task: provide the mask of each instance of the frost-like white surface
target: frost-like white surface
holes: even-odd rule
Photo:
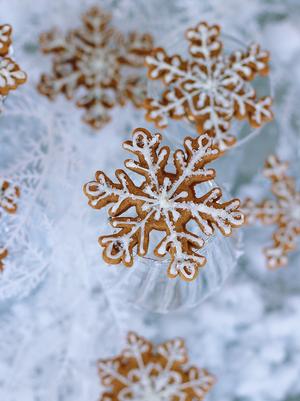
[[[110,285],[110,270],[102,265],[97,240],[99,226],[106,227],[105,217],[86,207],[82,186],[97,168],[111,174],[125,157],[120,145],[137,126],[152,127],[144,123],[143,112],[135,111],[130,107],[112,111],[112,120],[97,137],[83,126],[78,113],[63,100],[50,105],[33,91],[42,72],[47,70],[48,60],[38,52],[38,35],[56,25],[66,30],[72,27],[82,11],[96,2],[63,0],[46,1],[18,0],[0,0],[1,19],[14,27],[14,49],[17,60],[30,77],[26,88],[33,90],[28,96],[24,85],[5,101],[0,119],[0,176],[8,174],[24,187],[20,200],[20,208],[13,221],[14,227],[22,220],[18,237],[9,232],[4,238],[14,238],[4,275],[0,277],[0,292],[4,289],[14,296],[1,298],[0,331],[0,399],[4,401],[85,401],[98,400],[102,390],[97,373],[97,359],[113,356],[123,348],[126,332],[130,329],[158,342],[179,336],[185,337],[192,363],[206,367],[219,378],[208,399],[212,401],[292,401],[300,399],[300,338],[299,253],[292,257],[287,268],[273,274],[264,269],[264,259],[260,252],[262,242],[269,238],[269,233],[245,230],[246,254],[236,273],[221,291],[193,311],[160,316],[143,313],[137,309],[131,310],[124,302],[124,295]],[[264,137],[264,129],[256,145],[245,149],[246,158],[232,160],[237,171],[259,171],[263,165],[257,165],[257,158],[265,159],[264,150],[274,147],[279,136],[277,152],[282,160],[288,159],[299,176],[300,148],[299,98],[300,88],[299,66],[300,50],[299,12],[297,1],[255,0],[250,2],[214,0],[208,2],[192,0],[165,2],[159,1],[103,0],[100,5],[114,12],[121,31],[139,27],[159,38],[169,31],[178,38],[187,28],[202,20],[221,24],[224,32],[232,34],[246,43],[254,41],[271,50],[272,64],[271,79],[275,100],[276,130]],[[265,196],[268,189],[259,180],[248,189],[257,200]],[[97,223],[94,231],[85,225],[89,219]],[[50,119],[56,128],[48,136],[47,129]],[[29,170],[27,185],[19,174]],[[21,116],[10,115],[21,109]],[[24,95],[26,107],[22,105]],[[34,169],[30,169],[31,158]]]
[[[41,209],[41,193],[44,186],[51,161],[51,132],[47,121],[42,121],[41,114],[31,108],[34,104],[26,104],[29,99],[15,97],[7,100],[5,113],[0,120],[1,132],[1,177],[20,189],[20,197],[17,202],[18,208],[15,214],[2,214],[1,218],[0,233],[2,246],[8,250],[9,255],[5,262],[5,269],[0,278],[0,300],[16,296],[24,295],[37,285],[45,274],[49,261],[47,257],[47,233],[50,229],[50,223]]]

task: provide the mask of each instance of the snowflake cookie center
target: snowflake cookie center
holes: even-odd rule
[[[156,210],[155,219],[158,220],[161,218],[166,218],[164,217],[168,216],[168,212],[171,212],[173,218],[176,220],[180,217],[180,214],[177,209],[178,205],[178,198],[180,198],[185,195],[185,193],[181,193],[177,195],[173,196],[175,195],[171,192],[170,194],[167,190],[165,185],[156,196],[155,195],[154,201],[151,207],[155,210]]]
[[[186,89],[190,91],[196,89],[200,94],[203,90],[207,94],[216,95],[224,86],[223,79],[224,81],[224,71],[220,70],[213,70],[211,65],[205,72],[201,70],[201,71],[195,68],[191,71],[194,79],[193,80],[194,82],[186,84]]]
[[[295,222],[300,224],[300,196],[298,200],[298,193],[297,195],[292,197],[289,199],[279,200],[279,206],[281,210],[282,215],[287,219],[292,222]]]
[[[291,208],[290,212],[292,219],[294,219],[298,222],[300,222],[300,203],[297,204],[293,207]]]
[[[164,394],[164,387],[160,382],[159,377],[155,378],[156,377],[149,377],[149,380],[144,380],[138,383],[138,384],[133,391],[133,394],[132,399],[136,401],[163,401],[168,400],[171,398],[166,394]]]
[[[202,83],[202,88],[209,93],[215,93],[217,91],[219,84],[218,80],[211,78],[208,77],[208,79]]]
[[[163,210],[167,210],[173,207],[173,203],[171,199],[165,193],[160,193],[157,199],[157,202],[159,206],[159,208]]]
[[[86,76],[95,77],[100,81],[105,81],[105,79],[109,79],[114,77],[115,72],[115,68],[117,64],[116,55],[112,49],[98,48],[93,51],[93,52],[82,59],[79,63],[79,66]]]
[[[109,64],[109,60],[106,60],[102,51],[96,51],[91,60],[90,67],[91,71],[95,73],[99,73],[105,71],[106,71],[107,68]]]

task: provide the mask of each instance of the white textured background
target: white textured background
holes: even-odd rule
[[[192,362],[210,369],[219,379],[208,399],[214,401],[300,401],[300,254],[291,255],[289,267],[275,273],[266,271],[260,250],[270,237],[270,232],[256,229],[245,230],[245,253],[238,267],[221,291],[194,310],[163,316],[145,313],[124,303],[124,293],[111,285],[107,271],[101,260],[96,238],[105,222],[100,214],[89,210],[82,192],[82,184],[91,178],[98,168],[111,174],[123,158],[120,144],[136,126],[145,126],[142,112],[129,107],[113,111],[113,121],[96,135],[80,122],[81,111],[63,99],[50,103],[34,91],[40,74],[49,71],[51,60],[38,52],[38,35],[56,25],[67,29],[79,24],[80,13],[90,4],[96,4],[113,13],[115,24],[123,31],[134,29],[153,32],[157,44],[170,34],[180,37],[186,28],[202,20],[219,23],[224,31],[247,43],[255,41],[271,51],[272,63],[271,79],[276,117],[270,133],[263,138],[263,133],[248,146],[242,166],[239,159],[232,160],[241,175],[237,177],[235,192],[239,194],[267,194],[267,189],[258,175],[267,152],[274,151],[291,162],[292,171],[300,177],[300,135],[299,106],[300,82],[300,1],[268,0],[109,0],[97,1],[61,0],[0,0],[0,22],[13,24],[14,56],[29,76],[29,82],[6,100],[4,113],[0,117],[0,175],[9,173],[22,184],[26,172],[27,191],[21,199],[19,212],[14,223],[17,228],[10,240],[15,250],[9,257],[7,269],[0,278],[0,401],[97,401],[101,391],[96,368],[97,359],[111,355],[121,350],[125,333],[131,328],[157,341],[177,336],[186,338]]]

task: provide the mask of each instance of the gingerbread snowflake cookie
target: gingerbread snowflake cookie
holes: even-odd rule
[[[248,120],[251,126],[260,127],[263,123],[272,120],[272,114],[270,107],[272,102],[270,97],[258,98],[251,82],[258,75],[267,75],[269,70],[269,53],[260,49],[259,45],[255,44],[250,45],[245,51],[236,51],[229,55],[223,54],[223,45],[220,39],[220,27],[216,25],[209,25],[205,22],[201,22],[194,28],[187,30],[186,37],[189,43],[189,56],[187,60],[178,55],[169,56],[163,48],[155,48],[151,55],[146,57],[146,62],[148,69],[148,77],[153,80],[162,80],[165,88],[160,98],[147,98],[144,105],[147,110],[146,119],[154,122],[158,128],[165,128],[168,124],[168,118],[178,119],[188,119],[194,123],[199,133],[210,131],[214,134],[214,142],[222,151],[233,145],[237,139],[229,133],[233,118]]]
[[[270,179],[271,183],[271,191],[274,197],[274,200],[264,200],[257,204],[250,198],[246,199],[243,208],[248,225],[258,222],[265,224],[270,224],[278,226],[273,235],[273,246],[266,248],[265,252],[268,267],[272,269],[281,267],[287,265],[288,261],[288,254],[292,251],[296,249],[297,243],[297,238],[300,234],[300,192],[297,191],[295,180],[286,174],[288,163],[283,163],[275,156],[270,156],[266,162],[264,173],[266,177]]]
[[[5,265],[4,261],[5,259],[8,255],[8,253],[6,249],[0,248],[0,272],[4,271]]]
[[[4,25],[0,25],[0,95],[1,101],[11,90],[15,90],[17,87],[25,82],[27,78],[25,72],[21,70],[19,66],[10,56],[10,50],[12,41],[11,37],[12,33],[12,29],[10,25],[6,24]]]
[[[94,180],[84,185],[84,191],[89,200],[89,205],[97,210],[109,205],[110,225],[114,228],[113,234],[101,236],[98,241],[103,248],[103,259],[110,264],[122,263],[129,268],[134,264],[134,254],[144,257],[149,253],[150,235],[154,230],[162,235],[153,252],[156,258],[163,258],[169,254],[168,276],[172,278],[178,276],[187,281],[195,279],[201,267],[205,265],[206,259],[200,252],[209,237],[213,235],[216,228],[222,235],[230,236],[233,228],[243,225],[243,216],[239,209],[240,203],[238,199],[221,202],[222,192],[220,188],[212,186],[216,171],[212,169],[206,169],[206,165],[220,155],[220,151],[212,146],[213,139],[207,134],[194,138],[185,137],[183,150],[179,149],[172,154],[173,163],[170,162],[170,147],[161,146],[162,136],[158,134],[153,135],[145,129],[138,128],[134,131],[132,140],[123,143],[124,149],[135,155],[137,160],[125,160],[126,171],[116,170],[116,181],[111,180],[105,173],[98,171]],[[135,180],[130,173],[136,173]]]
[[[101,401],[140,401],[144,400],[171,401],[201,401],[209,391],[214,384],[215,380],[213,376],[207,371],[193,366],[188,366],[188,357],[186,348],[183,340],[179,339],[171,340],[157,346],[134,333],[129,333],[127,340],[127,348],[118,356],[114,358],[99,361],[99,373],[103,385],[106,390],[102,396]]]
[[[82,26],[65,35],[56,30],[41,35],[41,48],[44,53],[53,55],[53,63],[52,74],[42,75],[38,88],[41,93],[52,99],[62,92],[68,99],[75,98],[77,106],[85,109],[83,120],[91,126],[98,129],[110,121],[109,110],[117,104],[123,105],[129,100],[137,107],[141,107],[146,95],[146,80],[143,76],[142,72],[145,56],[149,54],[152,48],[152,36],[145,34],[131,33],[126,37],[110,25],[111,17],[96,6],[82,16]]]
[[[18,199],[20,196],[20,191],[19,187],[14,185],[10,182],[7,180],[3,180],[0,184],[0,218],[1,216],[1,211],[3,211],[12,214],[16,212],[17,208],[17,203]]]
[[[16,213],[17,209],[17,203],[20,196],[20,189],[7,180],[3,180],[0,184],[0,225],[1,223],[1,218],[4,213],[12,214]],[[0,247],[0,271],[3,271],[5,266],[4,260],[8,255],[7,249]]]

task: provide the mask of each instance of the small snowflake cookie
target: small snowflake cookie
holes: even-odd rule
[[[164,258],[168,253],[169,257],[168,276],[172,278],[178,276],[187,281],[195,280],[200,268],[205,265],[206,259],[200,252],[209,237],[213,236],[215,229],[226,236],[230,236],[233,228],[243,225],[243,215],[239,210],[240,202],[237,198],[222,203],[222,189],[213,186],[215,171],[211,169],[206,169],[206,165],[220,155],[220,151],[211,145],[213,140],[207,133],[194,138],[185,137],[183,150],[177,149],[170,158],[170,147],[161,146],[162,137],[159,133],[153,135],[145,129],[139,128],[134,131],[132,140],[124,142],[123,148],[136,156],[136,160],[125,160],[125,166],[128,172],[120,169],[116,171],[116,181],[111,180],[101,171],[96,172],[95,179],[84,186],[84,191],[89,200],[89,205],[97,210],[109,205],[110,225],[114,228],[114,233],[100,237],[99,242],[103,249],[103,259],[110,264],[122,263],[129,268],[134,264],[134,254],[144,257],[148,254],[151,232],[155,231],[162,235],[153,251],[156,258]],[[132,177],[132,172],[138,175]]]
[[[148,68],[148,78],[154,80],[162,80],[166,88],[159,99],[147,98],[143,106],[147,109],[146,119],[154,122],[158,128],[165,128],[168,124],[168,118],[178,119],[187,119],[195,124],[197,131],[201,133],[211,131],[215,137],[214,142],[222,151],[236,143],[236,138],[229,133],[232,118],[247,119],[252,127],[260,127],[263,123],[272,120],[272,114],[270,107],[272,102],[270,97],[258,98],[251,83],[257,74],[267,75],[269,70],[269,53],[260,49],[259,45],[255,44],[250,45],[245,51],[237,51],[229,55],[222,54],[223,45],[220,39],[220,27],[216,25],[209,25],[205,22],[201,22],[195,28],[187,30],[186,37],[189,42],[189,59],[184,59],[179,55],[169,56],[163,48],[155,48],[151,55],[146,57],[146,64]]]
[[[97,130],[110,121],[109,109],[118,104],[123,105],[129,100],[137,107],[141,107],[146,95],[146,80],[143,76],[142,71],[144,64],[145,56],[149,54],[152,48],[152,37],[147,34],[130,33],[126,37],[110,26],[111,16],[96,7],[92,7],[82,18],[83,25],[65,35],[56,29],[41,35],[41,48],[44,53],[53,55],[53,64],[52,73],[48,75],[42,75],[38,88],[41,93],[52,99],[62,92],[68,99],[75,98],[77,106],[85,109],[83,120]]]
[[[151,400],[164,401],[202,401],[215,382],[215,378],[208,371],[192,366],[188,366],[188,357],[186,348],[183,340],[179,339],[171,340],[157,346],[134,333],[129,333],[127,339],[127,347],[120,355],[114,358],[99,361],[99,372],[101,380],[105,390],[100,401],[147,401]]]
[[[6,24],[4,25],[0,25],[0,96],[2,100],[11,90],[15,90],[17,87],[25,82],[27,78],[25,72],[21,70],[18,64],[9,56],[10,48],[12,40],[11,39],[12,29],[10,25]]]
[[[7,213],[12,214],[16,213],[17,209],[17,203],[20,196],[20,191],[18,187],[6,180],[2,180],[0,184],[0,220],[3,213]],[[7,249],[0,247],[0,272],[4,270],[4,260],[8,255]],[[1,219],[0,222],[1,225]]]
[[[14,185],[7,180],[3,180],[0,184],[0,218],[1,216],[1,211],[3,211],[12,214],[16,212],[17,210],[17,203],[18,199],[20,196],[20,191],[19,187]]]
[[[281,162],[276,156],[272,155],[267,160],[265,165],[264,174],[271,182],[271,191],[274,196],[275,200],[264,200],[257,204],[250,198],[246,199],[243,208],[247,223],[252,224],[256,222],[260,222],[264,224],[272,224],[278,226],[273,235],[273,246],[265,249],[265,253],[267,260],[267,264],[269,268],[274,269],[287,265],[288,261],[288,254],[297,248],[297,238],[300,234],[300,192],[297,192],[295,180],[287,175],[286,171],[288,167],[288,163]]]
[[[0,272],[2,272],[4,270],[5,266],[4,260],[8,255],[8,253],[6,249],[0,248]]]

